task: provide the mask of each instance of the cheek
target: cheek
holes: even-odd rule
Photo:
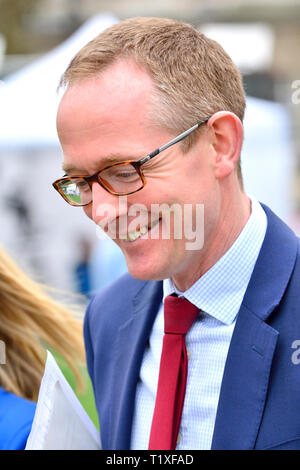
[[[82,208],[85,214],[92,220],[93,220],[92,213],[92,204],[88,204],[90,205],[85,206]]]

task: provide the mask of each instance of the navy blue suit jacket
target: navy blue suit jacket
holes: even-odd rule
[[[300,449],[300,366],[295,359],[295,341],[300,339],[300,243],[294,233],[274,214],[267,207],[263,206],[268,218],[268,226],[264,241],[238,315],[225,366],[211,449]],[[89,372],[94,386],[96,404],[99,415],[103,449],[129,449],[136,389],[143,355],[162,297],[162,282],[134,280],[130,275],[126,274],[91,300],[85,319],[84,332]]]

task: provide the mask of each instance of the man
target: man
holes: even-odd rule
[[[295,234],[266,207],[244,192],[239,160],[242,146],[245,97],[240,74],[221,47],[188,25],[171,20],[155,18],[138,18],[127,20],[104,31],[77,54],[63,76],[62,83],[67,87],[58,111],[57,126],[64,157],[63,167],[66,174],[53,185],[71,205],[82,206],[86,214],[112,236],[123,252],[130,272],[92,299],[85,318],[85,338],[88,366],[93,383],[100,422],[102,442],[105,449],[227,449],[300,448],[300,365],[293,359],[300,336],[299,297],[299,244]],[[185,332],[167,331],[169,304],[182,310],[177,323],[186,319],[191,310],[195,316]],[[192,207],[190,226],[179,235],[175,230],[185,227],[185,209]],[[201,232],[203,242],[190,245],[192,233],[197,238]],[[174,354],[168,349],[174,339]]]

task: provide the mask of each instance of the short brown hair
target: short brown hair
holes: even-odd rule
[[[132,18],[116,24],[102,32],[79,51],[73,59],[62,77],[60,85],[66,86],[89,77],[93,77],[117,60],[126,57],[134,59],[137,64],[145,68],[153,80],[154,88],[154,93],[152,97],[152,109],[150,118],[154,125],[158,125],[177,133],[183,132],[198,122],[218,111],[225,110],[233,112],[243,121],[245,106],[245,95],[240,73],[230,58],[219,44],[204,35],[188,24],[169,19],[149,18]],[[195,133],[187,139],[186,149],[190,147],[195,139]],[[240,181],[242,181],[240,163],[237,168]]]

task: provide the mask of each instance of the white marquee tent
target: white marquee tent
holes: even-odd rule
[[[37,61],[4,80],[4,84],[0,89],[0,208],[1,220],[0,243],[19,258],[21,263],[31,263],[45,281],[63,288],[72,288],[74,267],[80,258],[81,241],[86,240],[102,252],[96,259],[97,280],[94,287],[101,285],[101,275],[99,259],[105,264],[111,264],[110,260],[117,259],[121,272],[126,266],[120,262],[119,250],[111,244],[102,244],[98,242],[94,225],[81,213],[81,209],[69,208],[55,193],[51,186],[52,181],[61,175],[61,155],[55,127],[55,117],[60,96],[56,91],[60,76],[75,53],[87,42],[108,26],[118,21],[115,17],[105,14],[93,18],[86,23],[64,43]],[[289,122],[286,110],[281,105],[248,97],[245,124],[245,140],[242,155],[242,165],[247,191],[268,204],[288,222],[292,207],[290,186],[294,160],[290,144]]]
[[[52,182],[62,175],[61,164],[61,153],[56,131],[56,112],[60,97],[57,88],[61,75],[76,52],[102,30],[117,22],[117,18],[105,13],[91,19],[62,44],[32,64],[23,68],[16,73],[4,79],[4,84],[0,89],[0,208],[1,220],[0,243],[26,267],[33,270],[43,281],[64,289],[74,289],[74,270],[84,253],[83,244],[98,245],[97,233],[94,225],[82,212],[80,208],[69,208],[52,187]]]

